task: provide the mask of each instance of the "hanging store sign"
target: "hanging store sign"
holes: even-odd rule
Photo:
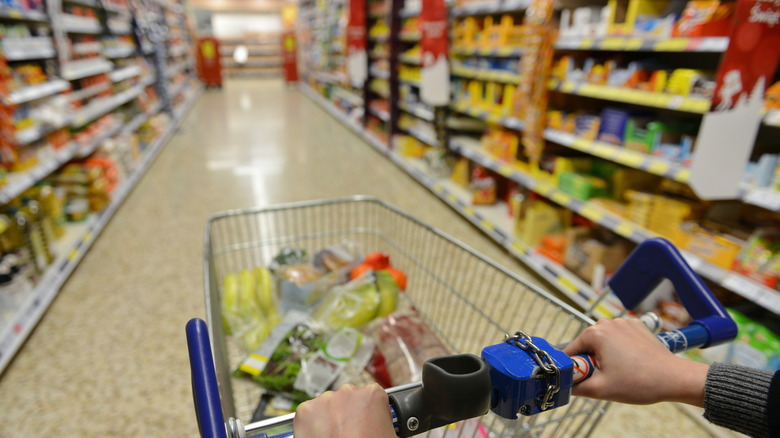
[[[733,199],[739,197],[742,177],[754,146],[757,133],[761,124],[765,90],[771,85],[780,57],[780,0],[738,0],[734,22],[731,30],[729,46],[724,54],[717,73],[712,100],[711,112],[704,116],[695,147],[689,183],[701,199]]]
[[[449,104],[450,98],[450,76],[448,56],[448,21],[447,8],[444,0],[423,0],[420,17],[421,43],[421,83],[420,96],[422,101],[433,106],[443,106]]]
[[[349,19],[347,27],[347,71],[351,85],[357,88],[362,88],[367,78],[367,65],[368,61],[366,47],[366,5],[365,0],[349,0]]]

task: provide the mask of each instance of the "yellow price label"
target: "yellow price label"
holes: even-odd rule
[[[510,166],[505,164],[501,165],[498,169],[499,174],[508,177],[512,175],[514,169]]]
[[[20,11],[16,10],[11,10],[8,12],[8,16],[12,18],[19,19],[23,18],[23,14]]]
[[[565,82],[560,85],[560,89],[561,91],[567,93],[573,93],[576,87],[576,84],[572,82]]]
[[[603,158],[609,157],[615,152],[615,148],[616,147],[601,143],[594,143],[592,150],[593,154],[597,155]]]
[[[553,189],[553,187],[546,183],[538,183],[532,190],[542,195],[547,196]]]
[[[593,46],[593,40],[589,38],[583,38],[580,42],[579,48],[582,49],[587,49]]]
[[[463,208],[463,213],[468,216],[472,217],[476,214],[475,213],[472,207],[467,206]]]
[[[578,213],[594,222],[599,223],[603,220],[604,216],[605,216],[603,212],[597,208],[591,205],[584,205]]]
[[[500,48],[497,52],[499,56],[507,56],[513,53],[513,48],[509,47],[502,47],[504,48]]]
[[[583,151],[588,151],[593,146],[593,142],[589,140],[582,138],[579,137],[574,139],[570,146],[571,148]]]
[[[648,171],[660,175],[665,175],[669,171],[670,167],[669,163],[661,161],[653,161],[648,167]]]
[[[675,180],[679,181],[680,182],[686,182],[689,180],[690,176],[690,170],[686,168],[678,171],[675,176]]]
[[[625,49],[631,51],[638,50],[643,46],[644,42],[645,41],[641,38],[631,38],[626,41]]]
[[[488,231],[492,231],[496,228],[495,227],[492,223],[488,221],[483,219],[481,222],[482,227]]]
[[[446,198],[449,202],[454,204],[455,203],[457,202],[457,198],[452,194],[450,193],[446,193]]]
[[[659,51],[685,51],[689,45],[691,41],[687,38],[672,38],[662,40],[655,44],[654,50]]]
[[[614,230],[616,233],[625,237],[629,237],[634,231],[634,227],[630,224],[626,222],[622,222]]]
[[[518,252],[523,253],[526,251],[526,247],[522,245],[516,241],[513,241],[511,245],[514,250]]]
[[[441,184],[437,183],[433,185],[433,190],[438,193],[442,193],[443,192],[443,188],[442,188]]]
[[[601,305],[597,306],[596,311],[603,315],[607,318],[614,318],[615,314],[604,306],[603,304],[599,304]]]
[[[567,278],[563,277],[557,277],[557,281],[562,288],[567,291],[571,294],[576,294],[578,290],[576,286]]]
[[[552,195],[551,199],[555,202],[563,206],[567,206],[571,201],[572,197],[563,192],[557,191]]]
[[[618,161],[623,164],[628,166],[638,168],[645,159],[645,155],[631,151],[620,151],[615,158]]]
[[[625,39],[617,37],[608,37],[610,38],[605,38],[601,41],[600,48],[606,50],[618,50],[622,49],[625,45]]]
[[[68,260],[72,262],[73,261],[78,257],[79,253],[78,249],[72,249],[67,258]]]
[[[490,113],[485,118],[488,122],[497,124],[501,122],[502,118],[502,115],[497,113]]]

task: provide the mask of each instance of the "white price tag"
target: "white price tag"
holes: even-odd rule
[[[669,102],[668,107],[674,109],[679,108],[684,102],[684,101],[683,97],[679,96],[675,96],[671,98]]]
[[[753,301],[759,300],[763,292],[763,287],[738,274],[729,274],[722,283],[722,285],[743,296]]]
[[[753,190],[744,197],[746,202],[775,211],[780,210],[780,193],[774,191],[764,190]]]

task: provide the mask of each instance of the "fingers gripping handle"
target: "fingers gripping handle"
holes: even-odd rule
[[[641,243],[628,257],[608,282],[611,289],[620,299],[627,309],[634,310],[657,286],[665,278],[671,281],[684,306],[693,319],[692,325],[698,325],[707,331],[708,336],[704,343],[699,345],[705,348],[730,341],[736,336],[737,330],[736,325],[706,285],[687,263],[683,257],[671,243],[661,238],[652,238]]]
[[[192,378],[193,397],[200,434],[202,438],[227,438],[227,433],[221,405],[216,373],[206,324],[203,320],[195,318],[187,322],[186,331]]]
[[[658,339],[673,353],[677,353],[702,347],[710,340],[710,332],[706,327],[700,324],[694,323],[681,329],[664,332],[657,335]],[[571,357],[574,364],[573,369],[573,376],[572,380],[575,385],[591,377],[597,366],[595,359],[591,355],[585,354],[581,354]]]

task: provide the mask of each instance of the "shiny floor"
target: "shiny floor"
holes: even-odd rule
[[[392,203],[451,234],[514,271],[525,272],[522,267],[440,201],[297,91],[276,80],[233,80],[221,90],[207,91],[198,101],[181,128],[99,238],[0,380],[0,437],[56,436],[61,437],[125,436],[130,437],[197,436],[196,420],[193,413],[184,325],[189,318],[204,315],[202,273],[204,224],[209,216],[222,210],[358,194],[373,195]],[[594,433],[596,437],[628,436],[637,437],[682,436],[699,437],[710,436],[673,404],[644,407],[612,405]]]

